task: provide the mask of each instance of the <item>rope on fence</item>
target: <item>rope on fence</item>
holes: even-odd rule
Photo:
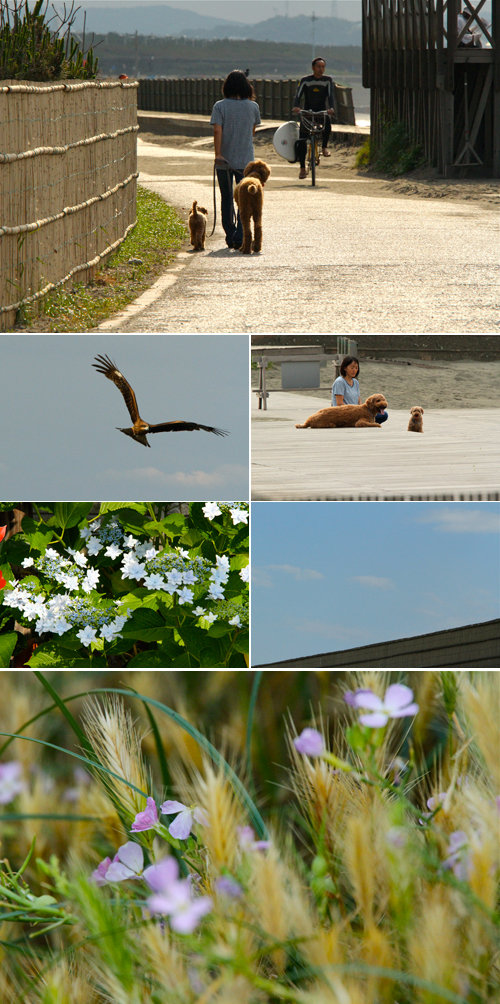
[[[129,233],[136,225],[136,220],[128,226],[123,235],[110,245],[103,251],[91,260],[77,266],[70,270],[67,275],[55,283],[50,283],[37,293],[30,296],[26,297],[15,303],[7,306],[0,307],[0,315],[7,312],[19,309],[20,307],[36,301],[59,287],[63,285],[79,272],[98,265],[100,261],[116,249],[125,240]]]
[[[110,89],[119,87],[123,89],[138,88],[140,83],[136,81],[127,82],[123,81],[85,81],[72,84],[68,83],[63,83],[51,85],[44,87],[22,84],[13,84],[0,87],[0,93],[49,93],[57,91],[77,91],[91,88],[100,89]]]
[[[140,129],[139,125],[124,128],[111,133],[103,133],[77,141],[58,147],[40,147],[18,153],[4,154],[0,152],[0,163],[11,163],[19,160],[23,160],[41,155],[62,155],[67,153],[71,149],[83,146],[88,146],[101,141],[109,139],[113,139],[131,132],[136,132]]]
[[[126,179],[100,195],[94,196],[83,202],[74,206],[65,208],[59,213],[38,221],[32,223],[10,227],[0,227],[0,237],[7,235],[17,235],[21,233],[33,232],[40,229],[44,226],[57,221],[65,217],[73,214],[98,202],[104,201],[120,189],[125,187],[132,181],[138,177],[138,172],[135,172]]]

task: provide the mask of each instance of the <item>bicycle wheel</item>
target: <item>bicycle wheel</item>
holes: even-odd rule
[[[311,154],[311,158],[310,162],[311,168],[311,174],[312,186],[316,186],[316,138],[314,134],[311,134],[311,144],[310,148]]]

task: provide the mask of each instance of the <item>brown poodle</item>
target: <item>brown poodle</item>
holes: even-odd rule
[[[197,201],[194,201],[189,215],[188,222],[190,232],[191,242],[195,251],[200,251],[205,249],[205,241],[208,213],[207,209],[198,205]]]
[[[367,427],[380,429],[380,425],[374,421],[374,415],[384,412],[388,402],[382,394],[374,394],[369,397],[363,405],[347,405],[335,406],[322,409],[310,416],[303,425],[297,423],[296,428],[320,428],[351,427]]]
[[[251,162],[245,167],[243,180],[235,187],[234,198],[239,209],[243,230],[243,243],[241,249],[242,253],[248,254],[252,251],[260,253],[262,245],[262,224],[263,188],[271,173],[270,169],[264,161],[258,160]],[[254,238],[252,243],[251,218],[254,222]]]
[[[423,421],[422,417],[424,413],[424,409],[421,407],[412,407],[411,412],[411,416],[408,425],[407,431],[418,432],[423,433]]]

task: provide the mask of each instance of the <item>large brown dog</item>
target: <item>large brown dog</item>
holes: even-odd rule
[[[252,250],[257,253],[261,251],[262,243],[262,226],[263,188],[271,173],[270,169],[264,161],[258,160],[251,162],[245,167],[243,180],[235,187],[234,198],[239,209],[243,230],[243,243],[241,249],[242,253],[249,254]],[[251,218],[254,222],[254,237],[252,242]]]
[[[411,410],[411,416],[408,424],[407,431],[411,431],[419,433],[423,433],[423,421],[422,417],[424,413],[424,408],[415,406]]]
[[[374,394],[369,397],[363,405],[347,405],[335,406],[322,409],[310,416],[304,424],[296,424],[295,428],[323,428],[350,427],[367,427],[380,429],[380,425],[374,421],[374,416],[379,413],[383,413],[388,404],[383,394]]]

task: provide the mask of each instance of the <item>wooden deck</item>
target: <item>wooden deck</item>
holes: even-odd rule
[[[256,395],[252,393],[252,499],[257,500],[343,500],[500,499],[500,409],[425,410],[423,434],[407,433],[409,411],[389,410],[389,419],[379,431],[368,429],[296,429],[295,424],[329,403],[325,400],[292,393],[275,392],[270,394],[267,411],[258,411]]]

